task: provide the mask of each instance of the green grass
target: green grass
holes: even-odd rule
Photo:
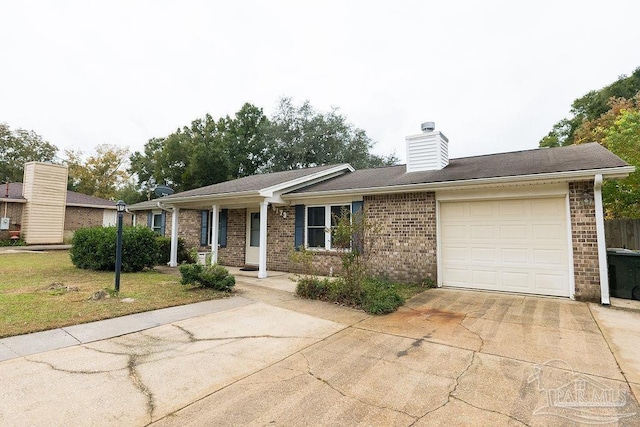
[[[78,269],[71,264],[68,251],[53,251],[39,253],[22,253],[0,254],[0,337],[10,336],[61,327],[172,306],[225,297],[230,294],[204,288],[180,285],[180,277],[153,271],[121,274],[120,292],[117,297],[92,302],[90,298],[97,290],[114,288],[114,272],[98,272]],[[122,298],[134,298],[134,303],[121,303]],[[53,289],[62,287],[58,285],[79,290]]]

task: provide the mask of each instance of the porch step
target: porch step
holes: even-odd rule
[[[255,265],[247,264],[244,265],[244,266],[239,269],[242,271],[258,271],[259,269],[259,267]]]

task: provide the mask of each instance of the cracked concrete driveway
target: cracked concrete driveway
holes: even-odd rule
[[[521,425],[574,425],[582,423],[613,425],[639,425],[640,408],[631,391],[637,376],[623,375],[588,304],[557,299],[438,289],[421,293],[395,314],[374,318],[364,313],[321,302],[300,300],[286,292],[238,283],[245,305],[115,338],[0,362],[0,425],[144,425],[171,426],[232,425]]]

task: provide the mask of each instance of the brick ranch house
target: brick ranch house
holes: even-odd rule
[[[30,162],[25,165],[24,183],[15,182],[0,185],[0,217],[4,219],[0,228],[0,240],[8,240],[12,234],[19,232],[22,239],[28,244],[58,244],[69,240],[75,230],[85,227],[116,225],[116,202],[67,190],[67,167],[48,163]],[[131,224],[131,217],[125,221]]]
[[[448,140],[441,132],[428,128],[423,133],[406,138],[407,164],[382,168],[356,170],[348,164],[331,165],[252,176],[178,193],[128,207],[136,214],[137,220],[172,238],[171,266],[177,266],[177,237],[183,238],[188,246],[210,251],[214,262],[230,266],[257,265],[259,278],[267,278],[267,270],[294,272],[298,267],[289,260],[288,253],[301,244],[315,251],[314,263],[320,273],[327,275],[340,268],[340,260],[325,227],[330,226],[331,216],[345,207],[352,212],[363,210],[368,218],[382,227],[383,240],[373,267],[375,272],[403,282],[417,282],[429,276],[442,286],[558,296],[609,303],[609,295],[601,188],[604,179],[625,177],[635,169],[597,143],[460,158],[448,160]]]

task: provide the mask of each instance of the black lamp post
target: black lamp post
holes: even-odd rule
[[[124,201],[118,200],[116,204],[117,214],[117,234],[116,249],[115,272],[115,291],[119,293],[120,285],[120,276],[122,261],[122,238],[123,218],[123,214],[125,210],[126,205]]]

